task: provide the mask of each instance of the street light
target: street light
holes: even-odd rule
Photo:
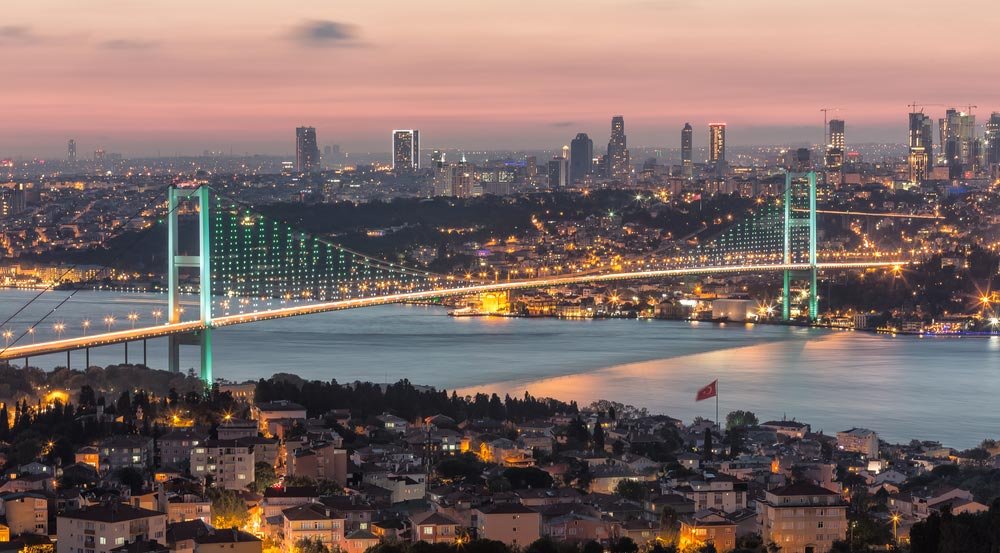
[[[893,513],[891,516],[891,520],[893,525],[893,531],[894,541],[897,546],[898,544],[898,525],[901,520],[901,516],[897,513]]]
[[[62,334],[65,329],[65,324],[62,322],[56,322],[53,326],[58,338],[61,339]]]
[[[162,316],[162,310],[158,309],[152,311],[152,315],[157,325],[159,324],[159,321]]]
[[[5,329],[3,332],[3,336],[5,340],[5,348],[9,346],[11,338],[13,337],[13,333],[14,332],[9,329]]]
[[[104,321],[108,328],[108,332],[110,332],[111,328],[115,321],[114,317],[110,315],[109,315],[104,318]]]
[[[33,345],[35,342],[35,328],[33,327],[29,327],[27,331],[29,335],[31,335]]]
[[[83,331],[84,335],[86,335],[91,322],[89,319],[86,319],[82,321]]]
[[[130,312],[127,316],[128,320],[131,322],[131,326],[134,330],[135,324],[139,317],[137,312]]]

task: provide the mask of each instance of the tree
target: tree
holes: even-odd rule
[[[256,492],[261,492],[277,483],[278,479],[273,466],[269,463],[263,462],[256,462],[254,471],[255,477],[253,485]]]
[[[296,553],[330,553],[330,549],[317,538],[309,538],[307,537],[298,539],[295,543],[295,549]]]
[[[546,537],[542,537],[529,544],[523,553],[557,553],[557,546],[552,540]]]
[[[679,517],[676,511],[669,506],[665,506],[660,517],[660,530],[664,541],[668,543],[675,543],[679,534]]]
[[[502,477],[508,481],[512,489],[521,489],[525,488],[540,489],[549,488],[553,487],[554,482],[550,474],[542,470],[535,467],[520,468],[516,467],[504,469]]]
[[[235,491],[210,487],[205,494],[212,500],[212,526],[222,529],[229,528],[240,528],[245,524],[249,517],[245,501]]]
[[[756,426],[760,423],[757,417],[752,411],[737,410],[729,413],[726,417],[726,427],[727,431],[737,428],[743,428]]]
[[[592,540],[586,543],[582,548],[581,553],[604,553],[604,549],[602,545],[596,541]]]
[[[645,484],[641,482],[630,480],[622,480],[615,486],[615,493],[627,499],[640,502],[646,499],[648,495],[648,490]]]
[[[145,479],[141,470],[133,467],[124,467],[116,470],[116,475],[119,481],[124,485],[130,488],[134,492],[142,489],[145,483]]]
[[[713,453],[712,454],[713,446],[713,436],[711,428],[706,428],[704,432],[704,438],[703,457],[707,460],[711,460]]]
[[[603,451],[605,446],[605,435],[602,424],[598,421],[595,425],[593,435],[593,443],[595,450],[599,450]]]
[[[611,553],[638,553],[638,546],[630,537],[623,537],[612,542],[611,547]]]

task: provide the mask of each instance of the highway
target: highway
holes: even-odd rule
[[[492,292],[536,288],[543,288],[591,282],[595,283],[695,275],[771,272],[789,270],[809,270],[811,265],[800,263],[796,264],[766,264],[750,266],[720,266],[653,270],[587,275],[569,275],[517,280],[443,289],[393,294],[382,296],[340,300],[280,308],[251,313],[228,315],[213,318],[211,326],[216,328],[288,317],[390,304]],[[22,359],[36,356],[195,332],[207,327],[200,321],[189,321],[75,337],[34,344],[10,347],[0,354],[0,360]],[[902,261],[869,261],[817,263],[818,270],[881,268],[908,265]]]

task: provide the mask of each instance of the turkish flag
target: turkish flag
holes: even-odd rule
[[[713,382],[706,386],[701,389],[697,392],[696,401],[700,401],[711,398],[717,396],[717,380],[714,380]]]

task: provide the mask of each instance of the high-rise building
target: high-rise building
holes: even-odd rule
[[[718,171],[722,169],[726,162],[726,123],[713,123],[709,125],[710,144],[709,145],[709,163]]]
[[[567,156],[568,147],[563,146],[563,156],[554,156],[548,163],[548,184],[550,189],[559,189],[564,188],[568,185],[569,175],[569,160]]]
[[[918,184],[925,181],[933,168],[933,131],[931,118],[922,113],[914,112],[909,114],[909,137],[908,141],[909,151],[908,161],[910,182]]]
[[[693,129],[690,123],[685,123],[681,133],[681,160],[683,176],[689,178],[693,177]]]
[[[994,168],[1000,165],[1000,112],[993,112],[986,126],[984,145],[985,157],[985,162],[988,168]]]
[[[593,142],[586,133],[579,133],[571,142],[570,148],[569,175],[569,182],[572,184],[583,182],[592,171],[593,153]]]
[[[393,164],[392,167],[394,171],[400,171],[415,170],[420,168],[419,151],[419,132],[416,130],[394,130],[392,133],[392,149],[393,155],[392,160]]]
[[[296,127],[296,170],[301,173],[313,173],[319,171],[320,167],[320,155],[317,141],[316,132],[314,127]]]
[[[835,119],[829,121],[829,138],[828,147],[838,149],[842,152],[846,149],[845,130],[845,123],[843,120]]]
[[[612,118],[611,135],[607,149],[608,177],[615,179],[627,180],[630,172],[630,163],[626,137],[624,129],[624,117],[619,115]]]
[[[68,161],[71,163],[75,163],[77,159],[77,149],[75,139],[70,139],[68,142]]]
[[[944,161],[949,169],[949,179],[961,178],[968,171],[975,171],[978,164],[975,135],[975,116],[952,109],[948,109],[945,117],[939,120],[940,136]]]

